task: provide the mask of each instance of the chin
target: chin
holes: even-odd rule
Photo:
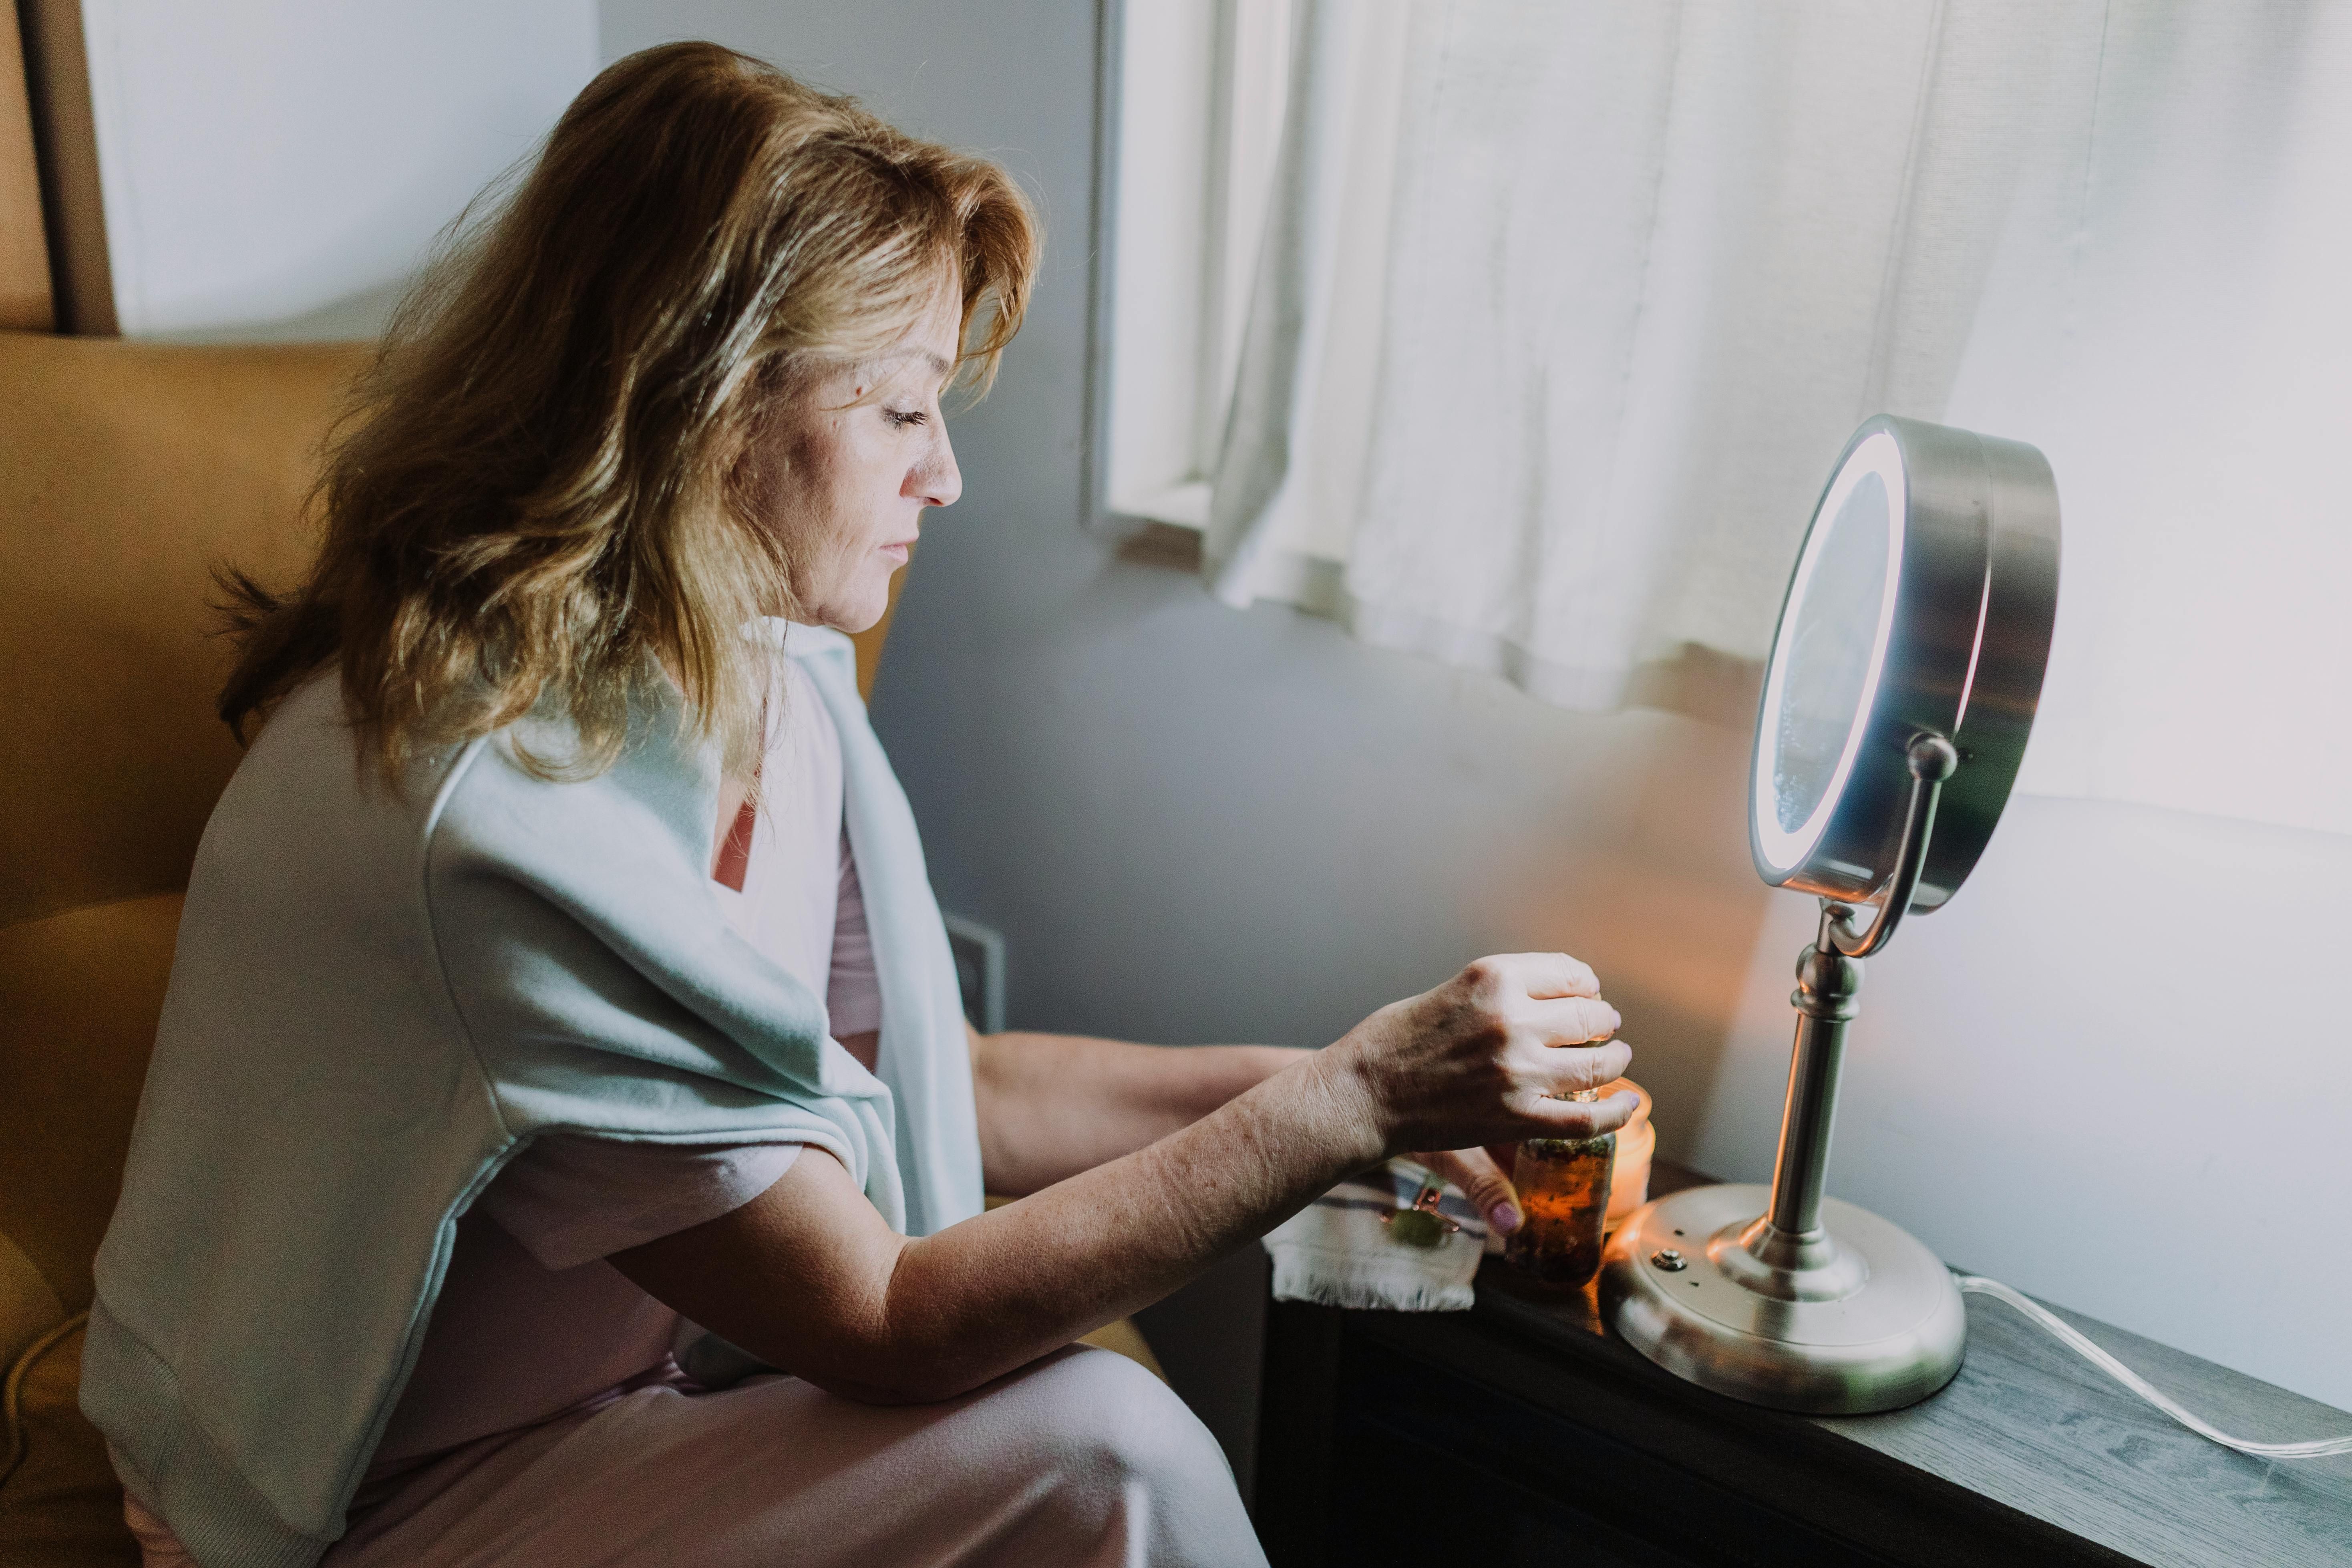
[[[855,635],[869,630],[882,619],[889,605],[889,574],[882,574],[871,585],[861,583],[850,591],[838,595],[823,607],[816,618],[822,624],[848,634]]]

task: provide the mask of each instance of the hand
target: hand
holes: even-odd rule
[[[1592,1102],[1570,1101],[1568,1094],[1601,1086],[1623,1075],[1632,1053],[1609,1038],[1622,1020],[1601,998],[1591,969],[1564,953],[1534,953],[1484,957],[1431,992],[1381,1008],[1318,1058],[1315,1065],[1359,1095],[1385,1156],[1411,1150],[1460,1150],[1528,1138],[1585,1138],[1622,1126],[1639,1104],[1630,1091]]]
[[[1412,1152],[1406,1156],[1458,1188],[1488,1222],[1497,1235],[1508,1236],[1523,1223],[1523,1215],[1511,1174],[1516,1156],[1516,1145],[1503,1144],[1448,1151]]]

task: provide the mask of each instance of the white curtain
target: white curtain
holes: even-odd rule
[[[1343,617],[1363,639],[1495,672],[1573,708],[1661,701],[1738,721],[1811,505],[1851,427],[1880,410],[1956,424],[2042,446],[2057,471],[2067,530],[2058,643],[2023,786],[2352,833],[2352,510],[2341,455],[2352,436],[2352,6],[2340,0],[1805,0],[1634,5],[1530,0],[1299,0],[1283,152],[1203,553],[1212,584],[1231,603],[1276,597]]]

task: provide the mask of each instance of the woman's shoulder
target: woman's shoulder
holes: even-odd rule
[[[599,890],[605,901],[626,908],[647,881],[671,881],[700,891],[693,867],[707,857],[718,784],[716,746],[697,733],[670,689],[652,682],[632,695],[629,731],[615,755],[591,759],[564,715],[550,708],[480,737],[414,753],[394,780],[385,780],[343,706],[338,672],[330,667],[303,682],[276,706],[216,806],[201,858],[284,878],[301,867],[365,866],[383,896],[451,889],[448,873],[520,881],[554,892]]]
[[[252,739],[222,801],[257,795],[276,806],[304,801],[333,809],[304,813],[316,818],[348,817],[354,810],[391,810],[415,816],[423,813],[475,748],[468,742],[427,749],[413,753],[395,779],[387,779],[353,721],[344,702],[339,669],[331,663],[306,678],[274,706]]]
[[[605,758],[583,757],[574,730],[559,715],[534,715],[468,744],[464,754],[442,761],[437,775],[415,781],[438,792],[426,826],[437,858],[457,851],[589,880],[605,880],[626,860],[630,874],[643,877],[654,867],[686,877],[698,858],[707,859],[719,784],[716,742],[698,734],[680,706],[667,690],[647,689],[635,696],[627,735],[615,754]]]
[[[457,750],[415,759],[396,785],[387,781],[364,750],[344,707],[337,670],[331,667],[308,678],[274,705],[215,805],[198,852],[199,869],[210,859],[255,860],[277,866],[323,859],[348,860],[365,844],[377,856],[402,841],[413,842],[446,776],[463,761]]]

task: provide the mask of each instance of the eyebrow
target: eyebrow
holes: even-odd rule
[[[868,376],[887,378],[891,373],[890,367],[909,359],[920,360],[944,380],[952,376],[958,368],[958,362],[927,350],[919,351],[908,349],[897,353],[887,353],[859,363],[855,373],[862,379]]]

